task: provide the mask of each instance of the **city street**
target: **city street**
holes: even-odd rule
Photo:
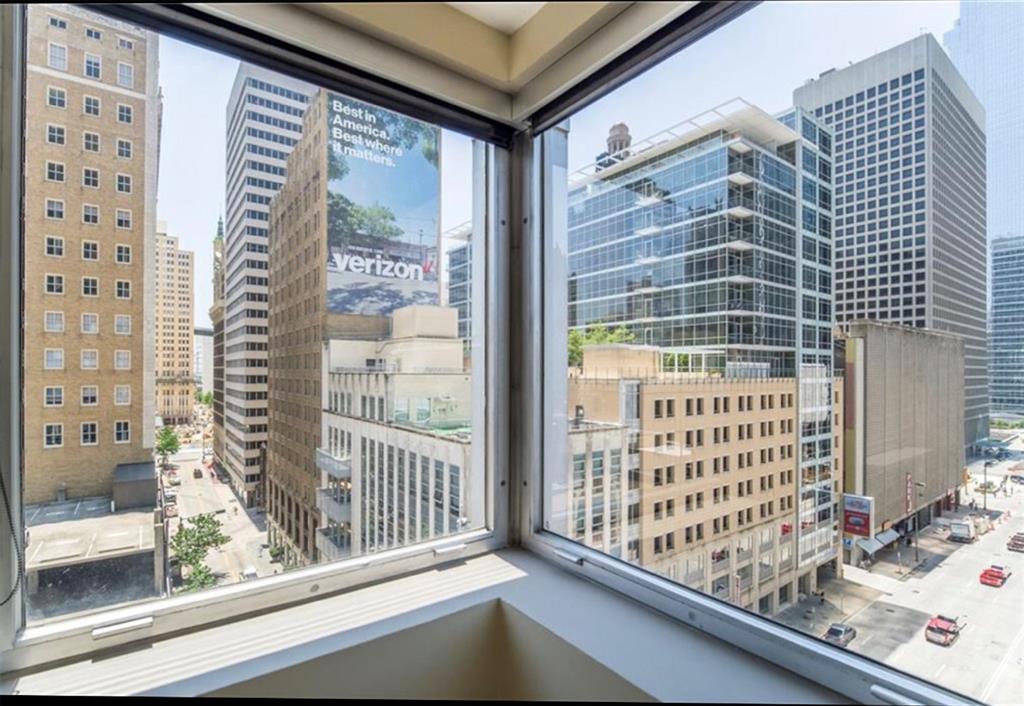
[[[265,518],[263,513],[252,508],[246,509],[241,505],[228,484],[220,482],[201,462],[201,447],[197,445],[181,446],[179,453],[170,457],[170,463],[177,467],[177,474],[181,481],[179,486],[166,486],[177,490],[178,517],[171,519],[171,536],[175,533],[182,518],[189,518],[199,514],[214,513],[222,524],[221,531],[230,538],[228,543],[208,554],[207,563],[218,579],[218,585],[238,582],[243,571],[250,566],[256,569],[258,577],[280,572],[282,566],[271,562],[266,541]],[[203,478],[193,478],[193,472],[197,467],[202,468]]]
[[[897,564],[893,547],[869,571],[844,565],[844,578],[821,584],[827,596],[823,606],[815,599],[806,599],[779,615],[781,622],[821,635],[830,622],[845,622],[858,630],[848,649],[994,705],[1024,703],[1024,554],[1006,550],[1007,539],[1015,532],[1024,531],[1024,485],[1007,484],[1014,495],[990,495],[987,504],[994,528],[970,545],[947,541],[948,531],[937,522],[920,532],[920,563],[915,566],[913,548],[902,546],[901,566]],[[958,618],[965,626],[955,644],[945,647],[925,641],[924,629],[929,619],[937,613]],[[988,479],[999,485],[1014,466],[1024,460],[1024,444],[1016,440],[1011,458],[988,469]],[[1008,581],[1000,588],[980,584],[979,573],[994,563],[1014,572]],[[979,513],[984,503],[982,494],[973,492],[975,485],[983,483],[982,462],[971,464],[972,480],[962,502],[975,499]],[[961,504],[959,516],[970,510]]]

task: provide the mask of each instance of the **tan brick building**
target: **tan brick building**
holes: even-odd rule
[[[570,439],[563,526],[556,529],[579,541],[746,608],[769,614],[817,586],[816,567],[833,561],[839,547],[826,558],[817,555],[801,563],[796,539],[805,528],[798,519],[801,494],[824,482],[834,494],[842,485],[841,458],[834,457],[830,477],[815,476],[813,482],[801,483],[797,379],[789,378],[739,378],[701,373],[675,373],[663,371],[658,348],[629,345],[587,346],[582,368],[571,373],[569,388]],[[832,419],[836,448],[841,448],[842,385],[835,385]]]
[[[71,6],[54,5],[28,8],[25,138],[24,425],[25,503],[111,494],[115,469],[121,464],[152,462],[153,430],[153,268],[160,99],[157,84],[157,35]]]
[[[165,223],[159,222],[156,235],[156,266],[154,271],[156,283],[155,334],[156,373],[156,410],[165,425],[188,423],[192,418],[195,392],[194,345],[194,253],[180,249],[178,237],[168,235]]]

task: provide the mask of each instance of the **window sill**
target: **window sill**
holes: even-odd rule
[[[498,551],[273,612],[180,635],[124,646],[107,655],[98,652],[77,662],[31,672],[3,675],[0,694],[63,694],[193,696],[244,686],[245,682],[367,644],[496,600],[508,605],[653,700],[849,703],[848,699],[805,678],[622,597],[615,592],[584,581],[524,550]],[[345,681],[337,680],[335,696],[357,695],[345,692]],[[381,684],[379,697],[387,697],[388,684]],[[305,689],[307,685],[294,682],[290,688]]]

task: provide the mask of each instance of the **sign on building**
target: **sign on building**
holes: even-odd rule
[[[871,537],[874,517],[874,497],[844,494],[843,499],[843,533],[865,537]]]
[[[438,260],[440,236],[440,128],[338,94],[328,93],[327,216],[328,255],[327,282],[328,313],[384,316],[405,305],[440,303]]]

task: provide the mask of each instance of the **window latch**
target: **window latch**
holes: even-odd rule
[[[584,565],[584,557],[566,551],[555,549],[554,554],[561,559],[565,560],[580,566]]]

